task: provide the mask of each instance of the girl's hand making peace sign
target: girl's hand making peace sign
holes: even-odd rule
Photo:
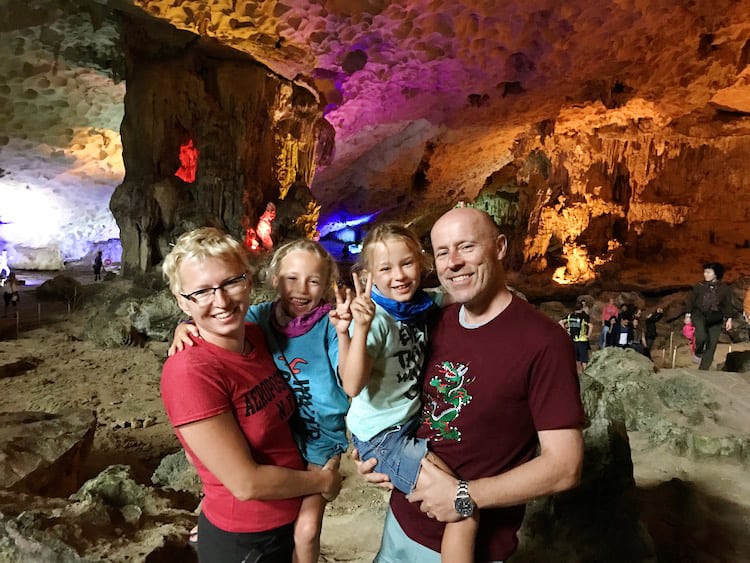
[[[353,274],[353,280],[356,295],[351,304],[351,312],[356,326],[364,328],[369,328],[375,313],[375,305],[371,298],[373,279],[372,273],[368,272],[364,289],[360,279],[357,274]]]
[[[340,288],[335,282],[333,288],[336,300],[336,307],[329,312],[329,318],[335,329],[338,334],[348,334],[349,325],[352,319],[351,309],[350,309],[353,298],[351,288]]]

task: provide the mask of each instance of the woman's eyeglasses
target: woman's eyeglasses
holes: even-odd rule
[[[244,274],[228,279],[218,286],[201,289],[195,291],[188,294],[179,294],[183,297],[199,305],[207,305],[214,301],[217,290],[221,290],[226,294],[234,297],[240,295],[248,286],[247,274]]]

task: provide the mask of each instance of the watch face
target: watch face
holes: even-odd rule
[[[464,498],[456,498],[454,505],[456,512],[460,515],[464,517],[469,517],[473,514],[474,508],[474,504],[470,497]]]

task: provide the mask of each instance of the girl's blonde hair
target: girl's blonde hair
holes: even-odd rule
[[[275,252],[267,268],[267,283],[277,277],[281,268],[282,262],[287,255],[294,251],[304,251],[309,252],[321,259],[325,269],[323,278],[320,283],[326,288],[325,296],[329,301],[332,297],[332,282],[337,282],[339,277],[339,272],[337,264],[331,255],[319,242],[304,238],[299,238],[286,243],[278,248]]]
[[[359,260],[355,266],[355,270],[359,272],[372,269],[372,257],[374,246],[378,243],[384,243],[388,240],[393,239],[402,240],[414,254],[420,266],[423,277],[432,270],[433,264],[432,258],[429,253],[425,252],[419,239],[415,233],[409,228],[399,224],[393,223],[383,223],[375,226],[369,231],[364,240]]]
[[[247,250],[234,238],[218,229],[213,227],[202,227],[185,233],[180,236],[169,254],[165,258],[161,268],[164,276],[168,281],[170,290],[177,298],[182,292],[181,280],[178,273],[180,265],[183,261],[193,259],[202,260],[208,258],[216,258],[239,265],[244,272],[251,273]]]

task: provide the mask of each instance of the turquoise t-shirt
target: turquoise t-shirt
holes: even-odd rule
[[[420,375],[425,357],[427,334],[425,323],[408,324],[395,320],[380,306],[376,304],[376,310],[367,338],[367,352],[374,359],[370,377],[367,386],[352,400],[347,419],[347,423],[350,430],[358,439],[366,441],[382,431],[396,425],[404,423],[420,411]],[[354,333],[354,323],[349,332]]]
[[[304,458],[308,461],[323,466],[329,458],[346,451],[348,445],[346,431],[345,416],[349,407],[349,400],[341,386],[337,371],[338,361],[338,340],[336,332],[327,315],[323,317],[304,335],[292,338],[279,333],[271,323],[271,302],[251,305],[245,319],[259,325],[264,333],[271,356],[295,394],[297,405],[297,415],[293,419],[293,430]]]

